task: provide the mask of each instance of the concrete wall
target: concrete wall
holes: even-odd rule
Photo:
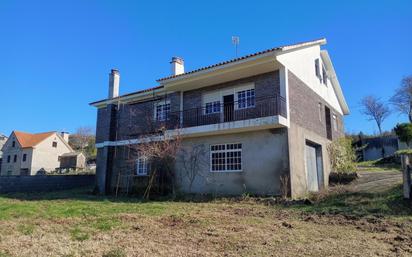
[[[203,145],[206,152],[203,159],[199,174],[196,179],[192,188],[192,192],[197,193],[201,193],[231,195],[238,195],[244,193],[249,193],[263,195],[276,195],[280,194],[280,177],[288,172],[289,168],[287,136],[287,129],[274,129],[226,135],[221,135],[184,139],[182,143],[183,149],[190,149],[194,146]],[[242,172],[210,172],[210,144],[242,143]],[[176,169],[180,190],[187,193],[189,190],[189,184],[181,157],[179,157],[176,165]]]
[[[0,193],[27,192],[39,192],[61,190],[76,188],[77,187],[94,186],[95,182],[95,175],[58,175],[50,176],[6,176],[0,177]]]

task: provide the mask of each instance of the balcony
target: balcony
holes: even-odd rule
[[[181,111],[168,113],[166,121],[157,121],[157,127],[164,127],[169,130],[180,129],[185,134],[207,134],[235,130],[252,130],[258,128],[272,128],[285,126],[287,115],[286,101],[284,97],[278,95],[269,97],[248,99],[243,101],[226,102],[222,104],[215,104],[211,106],[194,108]]]

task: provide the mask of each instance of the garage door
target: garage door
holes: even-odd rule
[[[316,147],[312,145],[308,144],[306,144],[306,169],[307,179],[308,191],[310,191],[315,192],[319,190],[318,177],[317,156],[317,154]]]

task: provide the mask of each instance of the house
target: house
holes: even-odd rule
[[[399,150],[399,146],[398,137],[395,135],[390,135],[374,136],[364,137],[360,135],[354,143],[354,144],[359,150],[357,149],[358,161],[370,161],[377,160],[383,157],[393,156],[395,152]],[[383,153],[382,151],[383,148]]]
[[[2,148],[3,146],[7,140],[7,137],[4,135],[0,133],[0,174],[1,174],[2,158],[2,153],[3,155]]]
[[[114,191],[120,172],[144,176],[151,172],[144,153],[131,153],[129,145],[147,142],[145,135],[151,135],[160,127],[166,128],[169,135],[179,135],[182,139],[182,149],[197,146],[204,146],[206,162],[199,168],[200,175],[191,183],[186,179],[177,179],[178,188],[184,192],[238,195],[245,192],[262,195],[280,195],[285,184],[292,197],[299,197],[310,191],[316,191],[327,186],[330,167],[326,146],[333,140],[344,135],[344,125],[343,116],[350,113],[328,52],[320,47],[326,44],[325,38],[270,49],[185,72],[183,58],[173,57],[171,63],[171,75],[157,80],[158,86],[119,96],[119,85],[120,75],[118,70],[112,70],[109,76],[109,94],[107,99],[91,103],[97,110],[97,124],[96,145],[98,149],[96,174],[98,188],[101,193]],[[176,177],[184,178],[184,163],[176,161]]]
[[[59,156],[73,151],[68,143],[68,133],[49,132],[33,134],[17,131],[13,131],[6,142],[3,148],[3,153],[4,159],[1,170],[1,175],[31,175],[42,174],[53,171],[60,167]]]
[[[69,153],[65,153],[60,156],[60,169],[72,169],[76,170],[80,169],[81,170],[85,168],[86,166],[86,158],[84,154],[80,152],[67,152]]]

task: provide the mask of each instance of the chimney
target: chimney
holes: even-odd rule
[[[109,93],[108,97],[109,99],[114,98],[119,96],[119,88],[120,74],[118,70],[116,69],[112,69],[110,74],[109,75]]]
[[[67,132],[61,132],[60,134],[63,139],[68,143],[69,141],[69,133]]]
[[[172,57],[171,66],[171,71],[173,76],[176,75],[183,74],[184,72],[184,62],[183,58],[179,57]]]

